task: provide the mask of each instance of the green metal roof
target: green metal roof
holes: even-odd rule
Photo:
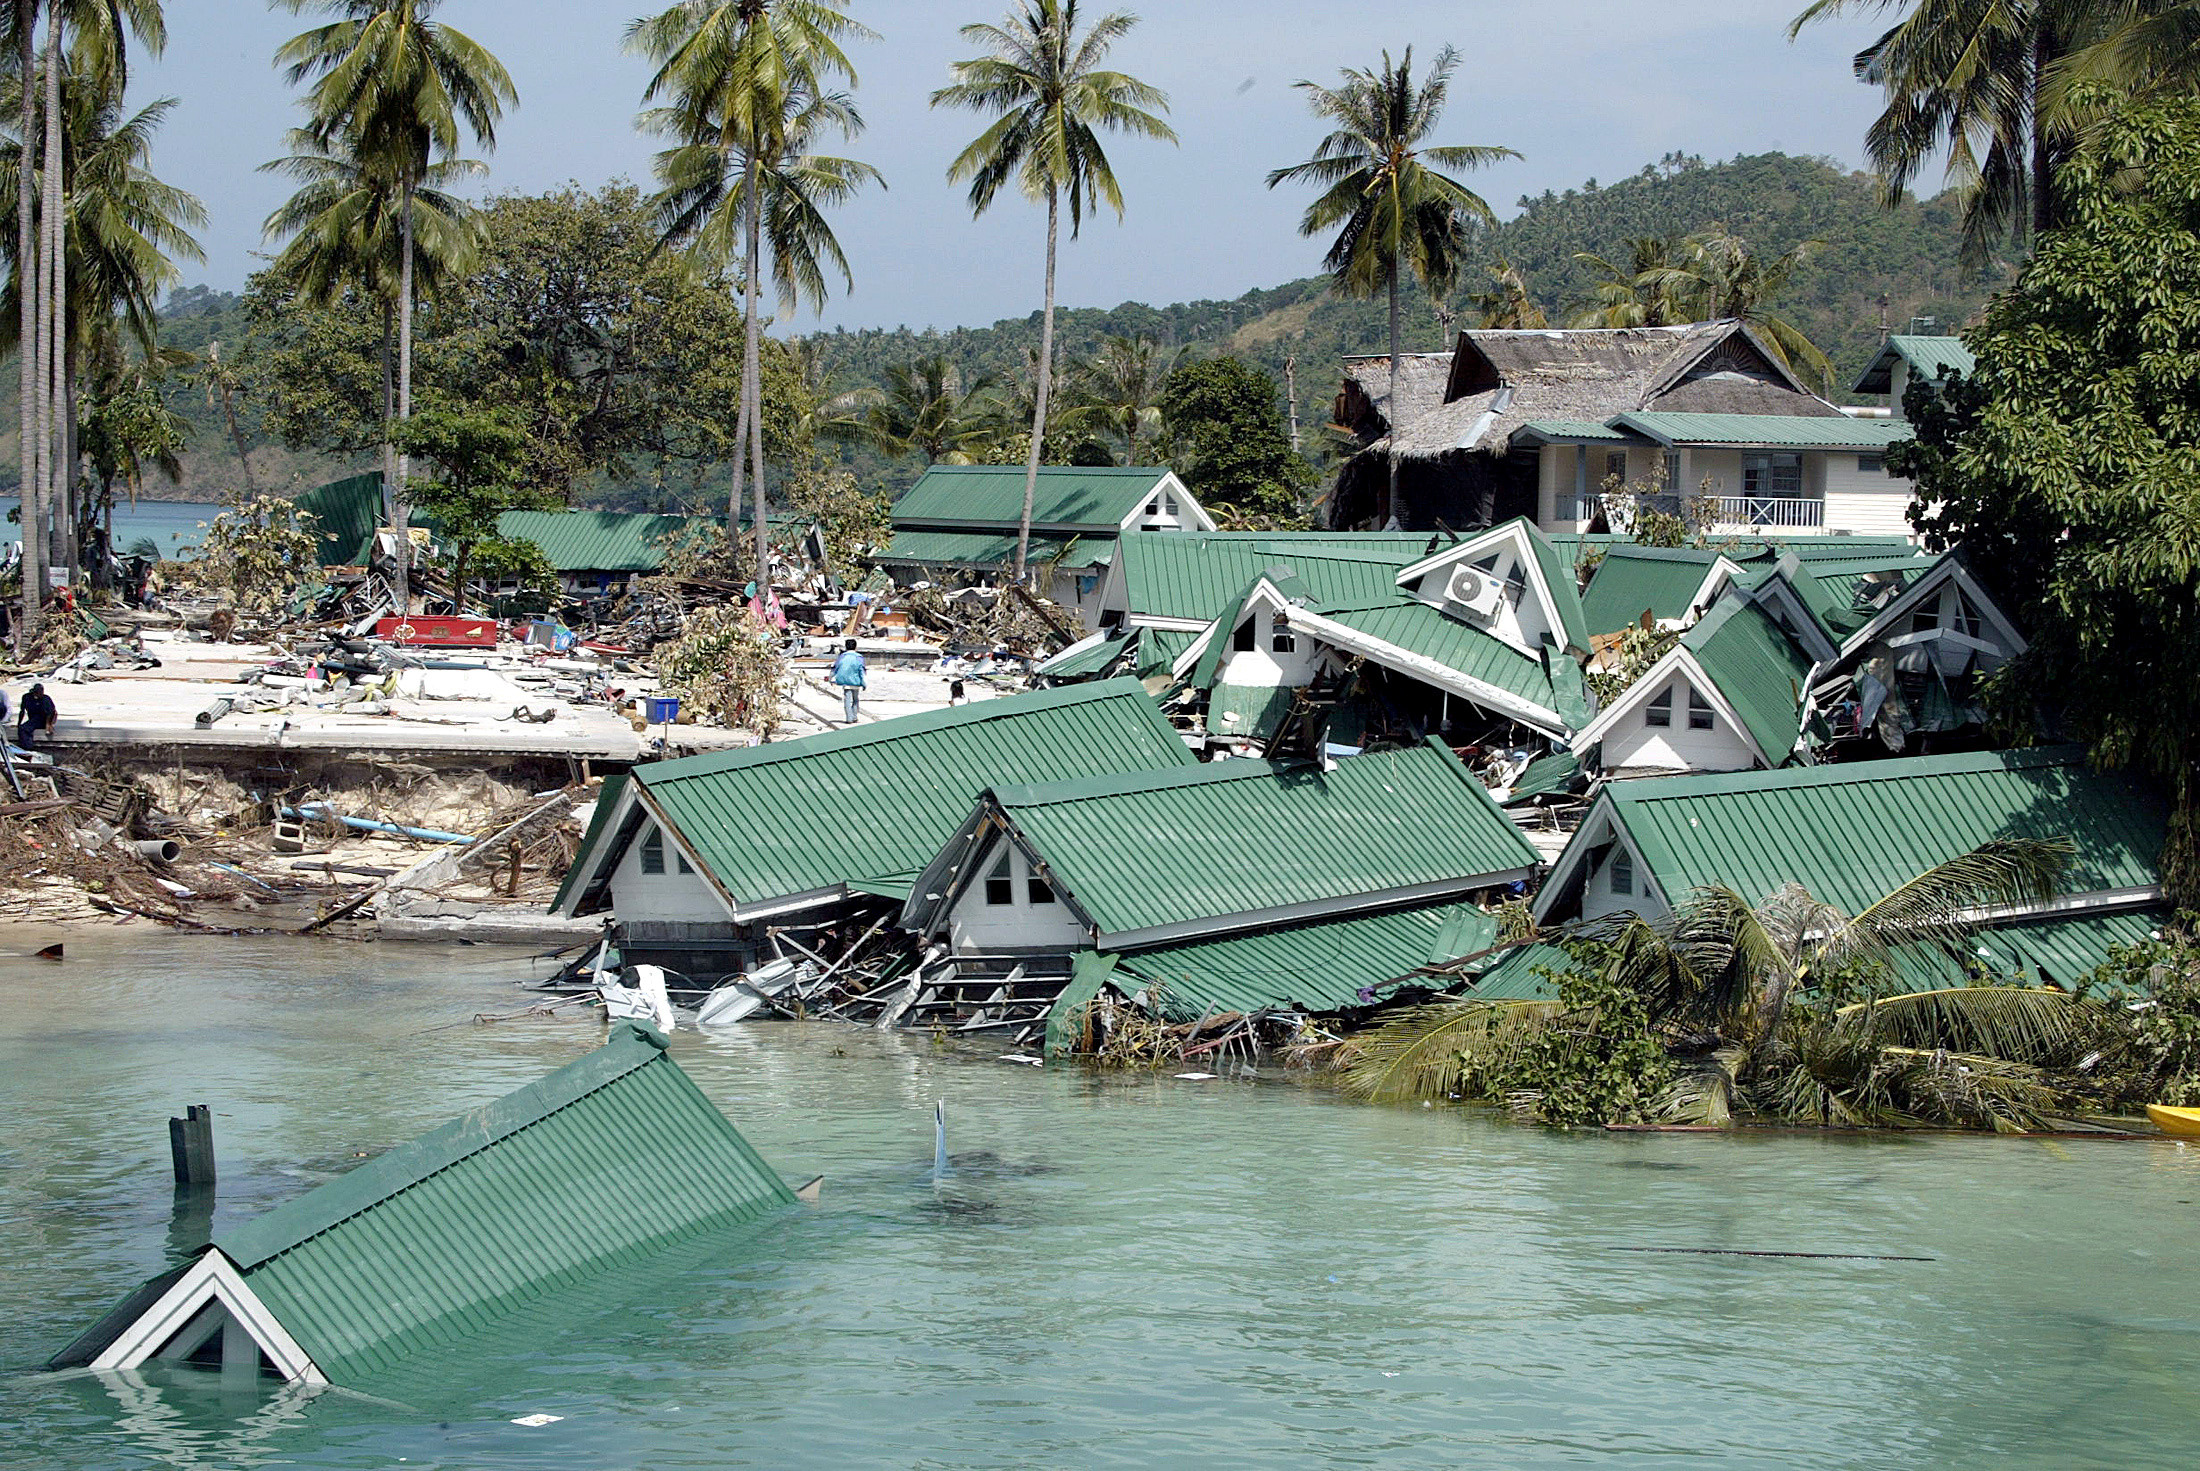
[[[1981,969],[1990,983],[2052,984],[2067,990],[2078,990],[2094,969],[2110,960],[2110,947],[2144,943],[2172,918],[2169,909],[2151,907],[2131,910],[2046,916],[1983,929],[1961,942],[1967,961]],[[1955,987],[1974,983],[1971,969],[1937,946],[1913,945],[1899,948],[1892,957],[1896,983],[1902,990],[1917,991]]]
[[[1444,539],[1427,533],[1201,533],[1129,532],[1119,538],[1116,551],[1130,617],[1209,621],[1233,597],[1273,566],[1288,565],[1316,600],[1328,602],[1375,601],[1391,594],[1396,569],[1422,557]]]
[[[1559,713],[1559,695],[1542,661],[1507,644],[1487,631],[1461,621],[1418,599],[1397,596],[1376,606],[1313,609],[1321,617],[1410,654],[1417,655],[1519,697],[1555,715]]]
[[[1566,972],[1574,963],[1564,950],[1554,945],[1536,943],[1507,951],[1474,975],[1466,995],[1473,999],[1500,1000],[1551,1000],[1557,997],[1557,986],[1537,971]]]
[[[637,765],[630,773],[738,906],[754,906],[919,871],[929,863],[987,786],[1189,766],[1194,757],[1136,680],[1114,679],[986,700],[760,746]],[[562,907],[612,856],[603,843],[583,849],[555,903]]]
[[[1577,565],[1572,556],[1552,542],[1529,520],[1522,518],[1520,522],[1550,592],[1565,644],[1586,654],[1590,647],[1590,634],[1581,599]]]
[[[1137,629],[1137,652],[1133,673],[1143,679],[1168,674],[1174,667],[1176,662],[1199,636],[1195,631],[1149,628]]]
[[[1119,630],[1085,648],[1074,645],[1035,666],[1032,672],[1037,677],[1064,683],[1102,676],[1134,649],[1134,643],[1130,636]]]
[[[1447,902],[1154,948],[1121,955],[1109,981],[1127,994],[1150,986],[1153,1008],[1174,1020],[1193,1020],[1210,1011],[1249,1011],[1286,1006],[1316,1013],[1365,1005],[1361,992],[1410,975],[1421,967],[1485,947],[1496,926],[1493,918],[1472,904]]]
[[[2168,809],[2160,793],[2127,772],[2094,772],[2079,748],[2063,747],[1859,762],[1799,769],[1668,777],[1607,784],[1598,800],[1627,833],[1669,903],[1697,886],[1723,884],[1758,902],[1792,880],[1845,912],[1854,913],[1918,874],[1996,837],[2070,838],[2077,847],[2064,887],[2073,894],[2154,886]]]
[[[1778,767],[1790,757],[1800,731],[1802,694],[1814,661],[1756,602],[1742,595],[1728,594],[1682,636],[1681,645],[1691,653],[1720,694],[1731,704],[1768,765]]]
[[[1535,868],[1540,857],[1450,750],[1435,744],[1348,758],[1329,771],[1236,760],[1129,776],[1107,776],[1034,787],[996,787],[990,796],[1008,822],[1051,871],[1063,893],[1105,936],[1194,921],[1220,921],[1293,906],[1340,904],[1413,886],[1473,880]]]
[[[894,505],[895,526],[930,529],[1007,529],[1012,536],[1021,519],[1027,471],[1025,466],[932,465]],[[1114,534],[1170,472],[1166,467],[1110,467],[1042,466],[1038,473],[1031,520],[1034,527]]]
[[[476,1109],[218,1237],[214,1243],[326,1376],[338,1384],[367,1383],[411,1354],[452,1344],[524,1301],[629,1265],[676,1236],[748,1220],[795,1199],[785,1184],[664,1051],[662,1038],[622,1023],[603,1047],[504,1098]]]
[[[506,511],[498,517],[498,533],[506,538],[534,543],[558,572],[604,571],[619,572],[648,572],[662,568],[667,548],[704,523],[701,518],[663,514],[576,510]]]
[[[1975,355],[1958,336],[1895,334],[1890,337],[1853,386],[1851,392],[1871,394],[1891,393],[1892,369],[1897,360],[1906,363],[1911,376],[1930,381],[1936,379],[1944,366],[1968,377],[1976,371]]]
[[[1288,713],[1296,693],[1292,687],[1268,685],[1241,685],[1224,682],[1214,685],[1209,691],[1206,724],[1209,733],[1218,736],[1253,736],[1265,741],[1273,737]]]
[[[871,558],[878,563],[987,568],[1012,565],[1018,537],[1015,530],[971,532],[897,529],[887,547]],[[1108,536],[1098,533],[1074,535],[1045,535],[1034,533],[1029,540],[1026,557],[1028,562],[1042,564],[1066,558],[1066,565],[1082,567],[1106,565],[1113,551]]]
[[[1536,420],[1526,422],[1513,432],[1517,436],[1522,434],[1547,442],[1570,441],[1584,441],[1604,443],[1631,443],[1630,436],[1599,421],[1575,420]]]
[[[1578,790],[1581,767],[1581,755],[1571,751],[1555,751],[1530,761],[1515,780],[1501,805],[1510,807],[1542,797],[1563,795]]]
[[[374,534],[382,519],[382,476],[376,470],[321,484],[295,498],[292,505],[300,521],[316,537],[320,566],[365,566],[371,554]]]
[[[1592,634],[1609,634],[1634,625],[1647,609],[1658,620],[1679,620],[1688,613],[1693,597],[1719,555],[1708,550],[1653,548],[1622,545],[1610,548],[1594,570],[1582,598],[1586,626]]]
[[[1665,444],[1758,447],[1778,449],[1854,449],[1874,452],[1894,443],[1915,438],[1911,425],[1895,419],[1859,419],[1847,415],[1807,416],[1640,412],[1618,415],[1611,423]]]

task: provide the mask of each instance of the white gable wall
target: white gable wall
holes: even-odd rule
[[[952,950],[958,954],[991,954],[1029,950],[1066,951],[1090,944],[1090,935],[1058,897],[1051,902],[1034,902],[1031,865],[1024,854],[996,832],[983,848],[972,880],[948,910],[947,931]],[[992,902],[1002,895],[988,892],[988,880],[995,875],[1006,857],[1007,903]]]
[[[669,833],[663,834],[663,873],[652,874],[643,872],[643,849],[656,825],[654,819],[646,818],[614,869],[610,884],[613,911],[620,919],[714,921],[729,918],[726,906],[691,859],[683,873],[679,846]]]
[[[1238,627],[1250,622],[1253,632],[1252,649],[1237,649],[1238,629],[1216,631],[1226,644],[1217,683],[1256,688],[1301,687],[1311,683],[1316,663],[1315,642],[1310,636],[1294,632],[1268,607],[1256,607]],[[1275,639],[1280,633],[1291,645],[1280,651],[1275,646]]]
[[[1707,696],[1705,703],[1712,705],[1710,730],[1694,729],[1690,722],[1691,679],[1685,672],[1676,672],[1627,692],[1629,707],[1619,712],[1613,726],[1602,736],[1602,764],[1605,770],[1718,771],[1754,769],[1759,763],[1752,746]],[[1669,696],[1670,725],[1651,725],[1652,702],[1662,692]]]
[[[1619,835],[1600,861],[1591,866],[1584,881],[1581,902],[1581,918],[1592,920],[1630,911],[1652,918],[1665,912],[1665,906],[1651,891],[1648,870],[1623,835]]]

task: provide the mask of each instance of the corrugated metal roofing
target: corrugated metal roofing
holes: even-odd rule
[[[379,472],[368,472],[322,484],[294,498],[293,508],[300,521],[316,538],[320,566],[364,566],[371,553],[374,534],[382,519],[382,478]]]
[[[2127,772],[2093,772],[2079,748],[2063,748],[1910,758],[1747,773],[1669,777],[1607,785],[1598,799],[1625,829],[1663,895],[1675,902],[1693,887],[1721,883],[1757,902],[1792,880],[1845,912],[1854,913],[1916,875],[1998,837],[2071,838],[2077,849],[2064,886],[2073,893],[2144,888],[2155,884],[2168,807],[2159,792]]]
[[[1227,603],[1273,566],[1286,565],[1306,585],[1310,596],[1325,602],[1374,601],[1392,594],[1395,571],[1444,544],[1444,539],[1427,533],[1128,533],[1119,538],[1116,552],[1131,618],[1215,619]]]
[[[2171,917],[2168,909],[2147,908],[2112,912],[2056,915],[1993,927],[1974,934],[1962,944],[1968,959],[1991,983],[2051,984],[2075,991],[2094,969],[2110,960],[2110,948],[2149,941]],[[1905,990],[1933,990],[1975,983],[1969,968],[1937,946],[1905,946],[1893,956],[1897,983]]]
[[[1884,395],[1891,391],[1892,367],[1897,360],[1905,362],[1912,376],[1932,381],[1944,366],[1969,377],[1977,370],[1975,356],[1959,337],[1915,334],[1893,334],[1853,386],[1852,392]]]
[[[1151,986],[1153,1007],[1173,1019],[1194,1020],[1208,1011],[1247,1011],[1288,1006],[1312,1012],[1332,1011],[1364,1004],[1360,992],[1409,975],[1427,964],[1455,958],[1451,945],[1462,931],[1478,937],[1495,924],[1485,912],[1470,904],[1448,902],[1143,950],[1120,956],[1110,982],[1125,993]]]
[[[677,1236],[752,1218],[794,1200],[786,1186],[648,1033],[623,1024],[603,1047],[511,1095],[469,1113],[221,1236],[215,1243],[331,1381],[357,1385],[419,1351],[461,1339],[519,1302],[616,1267]]]
[[[1114,679],[982,701],[763,746],[638,765],[631,772],[737,904],[751,905],[922,870],[966,816],[985,787],[1188,766],[1194,759],[1136,680]],[[575,871],[593,865],[593,850],[584,849]]]
[[[1655,555],[1668,549],[1617,546],[1610,548],[1594,570],[1582,598],[1586,625],[1591,634],[1609,634],[1634,625],[1647,609],[1658,620],[1679,620],[1688,613],[1693,596],[1716,560],[1716,553],[1704,552],[1681,556]]]
[[[1574,790],[1580,785],[1581,756],[1573,751],[1555,751],[1528,762],[1515,781],[1501,804],[1508,807],[1542,797],[1561,795]]]
[[[655,571],[663,566],[667,548],[703,524],[701,518],[661,514],[579,510],[507,511],[498,517],[498,534],[508,538],[533,542],[559,572],[602,571],[633,572]]]
[[[985,568],[1012,564],[1018,539],[1015,530],[972,532],[897,529],[887,547],[872,558],[881,563]],[[1112,554],[1112,546],[1106,534],[1044,535],[1034,533],[1028,542],[1027,561],[1043,564],[1066,558],[1066,565],[1081,567],[1106,565]]]
[[[1632,437],[1599,421],[1579,420],[1536,420],[1527,422],[1514,432],[1516,437],[1523,435],[1545,441],[1586,441],[1616,443],[1628,443]]]
[[[1026,788],[996,787],[991,794],[1010,823],[1053,872],[1059,888],[1106,936],[1190,921],[1221,920],[1289,906],[1337,903],[1419,885],[1473,880],[1535,868],[1539,855],[1450,751],[1433,744],[1345,759],[1331,772],[1237,760],[1145,775],[1105,777]]]
[[[1744,727],[1769,765],[1778,766],[1791,754],[1800,730],[1802,694],[1814,661],[1752,599],[1730,593],[1682,636],[1681,642],[1740,717]]]
[[[1397,596],[1377,606],[1320,608],[1317,615],[1411,654],[1415,654],[1524,699],[1543,709],[1557,713],[1559,697],[1541,660],[1519,651],[1486,631],[1446,615],[1442,610],[1415,599]]]
[[[1021,519],[1027,471],[1025,466],[955,466],[933,464],[893,507],[895,525],[936,529],[1007,528],[1012,536]],[[1034,491],[1032,525],[1113,533],[1134,513],[1169,472],[1166,467],[1101,467],[1041,466]]]
[[[1820,417],[1784,415],[1720,414],[1645,412],[1619,415],[1611,423],[1667,444],[1749,446],[1773,448],[1849,448],[1872,451],[1915,437],[1913,428],[1903,420],[1861,419],[1845,415]]]
[[[1133,650],[1132,639],[1122,631],[1118,631],[1080,650],[1074,645],[1035,666],[1032,672],[1037,677],[1065,682],[1095,677],[1106,673],[1113,664]]]

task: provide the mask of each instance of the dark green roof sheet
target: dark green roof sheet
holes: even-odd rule
[[[1592,634],[1610,634],[1636,624],[1646,610],[1657,620],[1679,620],[1687,615],[1694,595],[1716,561],[1716,552],[1680,549],[1681,555],[1671,555],[1669,549],[1617,546],[1610,548],[1594,570],[1582,598],[1586,626]]]
[[[2090,973],[2109,960],[2111,947],[2135,945],[2150,940],[2172,917],[2168,908],[2149,908],[2053,915],[1983,929],[1960,942],[1965,965],[1939,946],[1914,945],[1898,948],[1892,958],[1898,988],[1912,992],[1971,985],[1980,977],[1990,983],[2050,984],[2075,991],[2087,982]]]
[[[1297,691],[1287,686],[1257,685],[1236,685],[1225,682],[1216,685],[1209,691],[1206,727],[1210,735],[1272,739],[1290,709]]]
[[[1012,565],[1018,540],[1016,530],[971,532],[897,529],[888,545],[871,559],[884,564],[986,568]],[[1112,555],[1110,538],[1101,534],[1055,535],[1034,533],[1027,544],[1027,562],[1043,565],[1060,560],[1070,567],[1104,566]]]
[[[557,571],[653,572],[661,568],[668,548],[706,524],[701,518],[665,514],[578,510],[506,511],[498,517],[498,534],[510,539],[533,542]]]
[[[1508,807],[1544,797],[1562,795],[1580,789],[1581,756],[1573,751],[1555,751],[1530,761],[1515,780],[1502,804]]]
[[[1556,713],[1560,702],[1552,677],[1542,660],[1519,651],[1483,629],[1469,625],[1416,598],[1394,597],[1378,605],[1362,607],[1326,607],[1315,610],[1317,615],[1405,652],[1419,656]]]
[[[1365,1004],[1361,993],[1487,944],[1495,920],[1473,904],[1446,902],[1147,949],[1119,956],[1109,983],[1128,993],[1151,987],[1151,1001],[1162,1014],[1180,1020],[1195,1020],[1204,1013],[1290,1007],[1311,1012],[1335,1011]]]
[[[994,790],[992,797],[1014,828],[1055,874],[1064,893],[1105,936],[1194,921],[1220,921],[1295,906],[1340,904],[1414,886],[1473,881],[1535,868],[1539,856],[1454,755],[1433,744],[1345,759],[1332,770],[1280,768],[1258,761],[1227,761],[1171,771]]]
[[[1742,724],[1768,764],[1777,767],[1790,757],[1800,730],[1802,694],[1814,660],[1750,598],[1729,593],[1682,636],[1681,645],[1691,653],[1715,687],[1741,718]]]
[[[1665,444],[1733,446],[1781,449],[1853,449],[1872,452],[1914,437],[1912,426],[1898,419],[1862,419],[1846,415],[1806,416],[1654,412],[1620,414],[1612,423]]]
[[[1134,643],[1130,636],[1119,630],[1083,649],[1073,645],[1034,667],[1033,674],[1038,677],[1064,683],[1103,676],[1118,662],[1134,651]]]
[[[1944,366],[1968,377],[1976,371],[1975,355],[1959,336],[1892,334],[1850,390],[1857,393],[1884,394],[1891,392],[1892,370],[1897,360],[1906,363],[1912,376],[1930,381],[1936,379]]]
[[[2154,886],[2168,809],[2159,791],[2130,773],[2093,771],[2078,747],[1868,761],[1800,769],[1670,777],[1608,784],[1599,797],[1626,830],[1669,903],[1697,886],[1723,884],[1758,902],[1792,880],[1845,912],[1854,913],[1920,873],[1998,837],[2071,838],[2077,850],[2064,887],[2073,894]]]
[[[1590,633],[1582,602],[1576,561],[1570,550],[1562,550],[1524,517],[1519,522],[1548,587],[1558,619],[1563,642],[1585,654],[1590,649]]]
[[[367,472],[323,484],[296,497],[292,504],[300,522],[316,539],[320,566],[365,566],[371,554],[374,534],[382,519],[382,478],[379,472]]]
[[[1622,444],[1631,442],[1631,436],[1600,421],[1580,420],[1533,420],[1522,425],[1513,433],[1546,442],[1588,442]]]
[[[935,466],[930,467],[893,507],[895,525],[927,529],[1006,529],[1012,537],[1021,519],[1027,471],[1025,466]],[[1098,467],[1042,466],[1037,476],[1031,520],[1034,527],[1115,534],[1123,521],[1136,512],[1169,472],[1165,467]]]
[[[1132,672],[1142,678],[1165,675],[1172,671],[1176,662],[1200,636],[1195,631],[1149,628],[1137,630],[1137,650]]]
[[[483,1106],[217,1238],[215,1244],[326,1376],[340,1385],[367,1382],[405,1357],[461,1339],[520,1302],[614,1269],[675,1236],[748,1219],[794,1200],[783,1181],[665,1053],[660,1038],[621,1024],[602,1048],[499,1100]]]
[[[1114,679],[981,701],[762,746],[637,765],[631,773],[737,905],[750,906],[836,889],[853,881],[916,873],[929,863],[987,786],[1189,766],[1194,760],[1181,739],[1134,679]],[[573,872],[592,866],[594,851],[584,849]]]
[[[1194,533],[1130,532],[1118,538],[1116,556],[1130,618],[1213,619],[1225,603],[1274,565],[1289,566],[1316,599],[1332,602],[1373,600],[1390,595],[1397,570],[1445,544],[1447,539],[1427,533]]]
[[[1558,946],[1538,943],[1518,947],[1493,958],[1486,967],[1474,973],[1466,995],[1473,999],[1526,1001],[1556,999],[1557,986],[1540,972],[1564,973],[1572,966],[1572,959]]]

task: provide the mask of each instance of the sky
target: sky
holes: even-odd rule
[[[1448,43],[1462,54],[1437,142],[1507,146],[1522,153],[1467,180],[1505,217],[1523,196],[1623,178],[1674,149],[1711,159],[1775,150],[1856,163],[1880,94],[1853,79],[1848,59],[1887,22],[1880,16],[1818,24],[1790,43],[1785,26],[1803,0],[1376,0],[1353,8],[1325,0],[1156,0],[1110,56],[1110,64],[1165,90],[1180,145],[1117,137],[1106,144],[1127,201],[1123,220],[1103,212],[1060,251],[1058,297],[1071,307],[1229,298],[1316,272],[1324,245],[1296,233],[1309,190],[1264,187],[1268,170],[1307,157],[1323,132],[1292,83],[1377,64],[1382,50],[1414,47],[1417,67]],[[878,166],[887,183],[833,217],[856,282],[825,305],[823,326],[975,326],[1037,310],[1042,301],[1044,211],[1006,190],[982,219],[944,176],[948,163],[983,126],[977,115],[928,108],[951,63],[974,52],[957,28],[1005,12],[1006,0],[850,0],[848,8],[880,35],[851,49],[867,131],[840,151]],[[165,0],[171,42],[162,58],[133,68],[132,100],[180,99],[155,150],[155,172],[206,202],[205,265],[184,264],[184,281],[235,291],[264,259],[260,224],[287,192],[280,177],[257,172],[299,120],[295,97],[271,64],[275,48],[314,20],[255,0]],[[486,190],[532,192],[623,177],[646,185],[654,142],[632,128],[649,68],[620,49],[628,8],[605,0],[444,0],[436,16],[492,49],[516,80],[520,106],[500,125]]]

